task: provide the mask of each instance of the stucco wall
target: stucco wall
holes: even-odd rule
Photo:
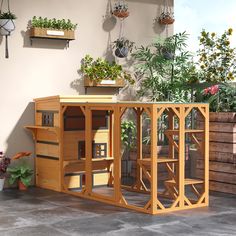
[[[61,94],[66,95],[81,94],[85,92],[82,84],[76,83],[75,87],[71,86],[73,81],[76,81],[82,77],[78,72],[81,60],[85,54],[90,54],[95,57],[102,56],[113,58],[108,46],[110,41],[114,41],[119,35],[119,22],[115,18],[104,20],[110,1],[106,0],[42,0],[38,1],[26,0],[11,0],[11,10],[17,15],[16,26],[16,30],[9,39],[10,58],[5,60],[4,55],[5,39],[0,36],[0,82],[1,86],[0,95],[0,150],[6,151],[10,156],[19,151],[25,150],[30,151],[34,151],[34,146],[31,135],[23,129],[23,125],[29,125],[34,123],[34,106],[32,102],[33,98]],[[125,36],[131,40],[136,42],[136,45],[149,44],[156,35],[163,35],[172,34],[173,30],[172,27],[164,28],[157,24],[153,26],[153,20],[160,12],[160,7],[163,7],[163,0],[127,0],[130,10],[130,15],[125,22]],[[78,28],[76,31],[76,40],[71,42],[68,50],[64,49],[64,43],[59,41],[41,40],[35,40],[31,46],[27,31],[27,26],[28,22],[34,15],[51,18],[69,18],[74,22],[78,23]],[[119,62],[125,65],[125,60]],[[101,93],[102,91],[91,91]],[[104,92],[111,93],[111,91],[103,91]],[[114,0],[110,2],[114,4]]]

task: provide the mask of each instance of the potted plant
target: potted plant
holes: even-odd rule
[[[214,32],[207,32],[203,30],[200,37],[200,48],[198,52],[199,58],[200,83],[195,83],[195,100],[198,102],[208,102],[210,106],[209,123],[209,136],[210,141],[209,150],[210,164],[209,162],[210,172],[210,189],[212,190],[231,193],[236,193],[235,179],[235,163],[236,145],[235,141],[236,135],[236,86],[233,82],[236,77],[235,60],[236,62],[236,52],[235,48],[231,47],[230,38],[233,30],[230,28],[221,35],[219,36]],[[202,161],[199,156],[197,164],[197,177],[202,175]],[[204,124],[203,123],[201,117],[198,117],[198,127],[202,128]]]
[[[20,160],[18,164],[17,165],[13,167],[9,167],[8,170],[7,170],[10,175],[9,180],[9,182],[12,186],[16,181],[18,184],[19,191],[20,190],[26,190],[30,184],[32,179],[33,173],[33,171],[25,160]],[[32,153],[28,152],[18,152],[13,158],[13,160],[21,159],[21,158],[29,156]]]
[[[129,16],[128,5],[126,4],[122,1],[122,2],[120,1],[119,3],[115,3],[114,9],[113,11],[113,15],[117,16],[116,17],[124,19],[125,18]]]
[[[162,12],[160,16],[159,17],[159,23],[165,25],[173,24],[174,22],[175,21],[173,12],[166,11],[168,12]]]
[[[10,164],[11,160],[11,159],[3,154],[3,152],[0,152],[0,191],[2,191],[4,186],[5,179],[8,166]]]
[[[82,60],[82,62],[80,70],[83,74],[84,76],[84,83],[85,87],[124,87],[124,80],[126,80],[131,83],[133,83],[133,81],[130,74],[129,74],[122,69],[122,66],[114,62],[111,63],[106,60],[101,58],[93,59],[90,55],[86,55]]]
[[[71,40],[75,39],[75,37],[74,32],[77,27],[77,24],[72,23],[71,20],[60,19],[60,20],[54,18],[52,19],[45,18],[39,17],[34,16],[32,20],[31,19],[30,30],[30,37],[46,38],[50,38],[63,39]]]
[[[16,18],[15,14],[14,14],[10,12],[4,12],[0,14],[0,34],[3,36],[11,35],[10,34],[13,30],[14,32],[15,26],[14,21]]]
[[[115,55],[120,58],[124,58],[127,57],[129,52],[133,52],[132,51],[134,44],[134,42],[130,41],[129,40],[124,38],[123,36],[122,38],[120,38],[113,42],[113,48],[115,48]]]

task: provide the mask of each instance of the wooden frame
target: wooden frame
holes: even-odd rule
[[[154,214],[165,213],[180,210],[208,206],[209,202],[209,112],[208,104],[185,104],[163,103],[115,102],[108,102],[104,100],[103,102],[82,102],[78,100],[74,102],[64,99],[58,98],[59,113],[61,118],[60,123],[58,139],[60,144],[60,156],[59,160],[60,166],[59,191],[84,198],[90,199],[134,210],[145,213]],[[123,114],[128,109],[134,109],[137,120],[137,167],[136,182],[131,186],[125,186],[121,185],[121,131],[120,127]],[[79,106],[85,115],[85,158],[82,160],[65,160],[63,154],[63,114],[69,106]],[[95,159],[92,158],[92,151],[91,147],[94,134],[92,128],[92,111],[99,110],[110,111],[109,134],[109,149],[107,157]],[[189,135],[203,156],[204,160],[204,175],[202,179],[193,179],[185,177],[185,135]],[[158,120],[164,112],[168,114],[169,126],[165,133],[169,141],[169,157],[160,157],[157,152],[158,130]],[[81,173],[85,173],[85,180],[81,190],[76,192],[69,189],[64,180],[65,170],[70,166],[75,168],[78,165],[84,165],[83,169]],[[95,165],[106,167],[107,172],[109,173],[108,184],[113,190],[110,196],[95,192],[93,188]],[[151,152],[150,157],[142,157],[142,115],[144,112],[148,115],[151,121]],[[204,129],[200,130],[187,129],[185,122],[186,118],[193,109],[197,110],[202,116],[204,121]],[[135,192],[138,194],[143,193],[151,195],[149,199],[144,206],[139,206],[129,203],[123,193],[124,190]],[[158,166],[162,164],[166,167],[168,174],[168,179],[164,181],[164,190],[160,193],[158,183]],[[186,195],[186,186],[189,186],[196,198],[192,199]],[[174,125],[174,116],[178,121],[178,130]],[[143,177],[150,183],[150,187],[147,187]],[[202,134],[202,141],[199,141],[197,135]],[[163,199],[168,199],[169,203],[166,205]],[[33,132],[37,139],[37,133]],[[175,151],[178,155],[174,156]],[[28,129],[32,130],[32,126]]]

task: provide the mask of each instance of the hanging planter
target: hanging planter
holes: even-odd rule
[[[134,42],[129,41],[129,40],[122,37],[123,38],[117,39],[117,40],[113,42],[113,48],[115,48],[115,56],[120,58],[124,58],[127,57],[129,52],[133,52],[132,51],[134,44]]]
[[[128,17],[129,16],[128,5],[124,3],[126,2],[123,1],[118,1],[120,2],[116,3],[115,4],[113,12],[113,16],[114,15],[119,18],[123,19]]]
[[[4,1],[5,0],[2,0],[1,4],[0,13],[0,35],[1,35],[6,37],[5,52],[5,58],[9,58],[8,45],[8,37],[15,29],[15,25],[14,21],[16,18],[15,14],[13,14],[10,10],[9,4],[9,0],[7,0],[8,6],[8,11],[6,12],[2,12],[2,8]]]
[[[175,20],[172,12],[162,12],[159,18],[159,23],[164,25],[168,25],[173,24]]]

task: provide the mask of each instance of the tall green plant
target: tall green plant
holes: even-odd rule
[[[141,97],[148,97],[152,101],[190,101],[190,91],[185,89],[186,83],[197,78],[197,70],[192,60],[192,56],[189,51],[186,50],[188,36],[185,31],[184,33],[179,33],[165,39],[158,38],[154,43],[145,47],[141,46],[137,51],[132,54],[136,62],[136,71],[141,75],[142,79],[141,85],[138,94]]]
[[[233,30],[230,28],[221,35],[219,36],[214,33],[206,32],[204,29],[201,33],[200,40],[200,48],[198,52],[199,58],[199,63],[201,71],[201,79],[206,82],[216,83],[220,83],[233,81],[236,76],[236,52],[235,48],[232,48],[230,42],[230,37],[232,34]]]

